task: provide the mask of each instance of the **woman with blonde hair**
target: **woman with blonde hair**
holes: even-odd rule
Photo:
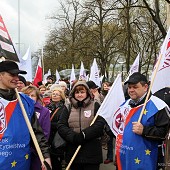
[[[64,91],[60,88],[58,87],[53,89],[51,95],[50,104],[46,106],[50,111],[51,125],[51,129],[50,138],[49,142],[51,146],[51,160],[53,169],[62,170],[62,166],[61,163],[64,158],[64,150],[62,149],[56,149],[53,145],[53,143],[54,137],[57,131],[57,124],[61,114],[67,110],[66,106],[65,105],[65,96]]]
[[[42,129],[47,140],[49,139],[50,133],[50,114],[49,110],[45,107],[43,107],[43,104],[42,99],[40,95],[39,89],[36,86],[30,85],[25,87],[22,90],[22,92],[26,94],[35,101],[34,107],[37,118],[40,125]],[[31,165],[30,170],[41,170],[41,163],[37,153],[35,149],[33,148],[32,147],[31,154]]]

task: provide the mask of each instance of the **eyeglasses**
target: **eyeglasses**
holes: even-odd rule
[[[53,96],[61,96],[61,95],[56,93],[52,93]]]

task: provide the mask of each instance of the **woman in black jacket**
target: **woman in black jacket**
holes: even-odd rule
[[[69,163],[78,146],[81,145],[81,148],[72,164],[71,169],[74,170],[99,170],[100,163],[103,161],[102,154],[101,140],[100,138],[103,134],[103,129],[105,124],[105,120],[102,117],[98,116],[95,122],[90,126],[91,123],[95,116],[100,105],[92,99],[92,95],[85,81],[78,81],[73,87],[69,97],[71,105],[71,109],[64,112],[61,115],[57,125],[59,134],[67,141],[66,156],[66,162]]]
[[[54,137],[57,131],[57,123],[59,119],[60,116],[64,110],[67,110],[66,106],[64,105],[65,103],[65,95],[62,89],[60,88],[55,88],[54,90],[53,88],[51,95],[50,104],[46,106],[50,111],[51,127],[51,131],[49,141],[51,148],[51,160],[53,169],[62,170],[62,165],[61,163],[64,158],[64,152],[63,148],[55,148],[54,144],[53,146],[54,138]]]

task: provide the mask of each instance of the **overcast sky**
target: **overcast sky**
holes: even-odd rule
[[[53,12],[58,10],[59,8],[59,4],[57,0],[5,0],[0,0],[0,14],[2,17],[14,44],[17,44],[18,42],[18,1],[20,1],[20,43],[21,53],[25,52],[30,44],[32,51],[36,51],[36,49],[41,47],[44,43],[45,39],[45,35],[46,35],[49,29],[51,24],[49,19],[45,19],[45,17],[49,15]]]

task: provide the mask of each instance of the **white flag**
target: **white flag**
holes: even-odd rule
[[[92,65],[91,68],[90,76],[89,80],[93,81],[97,86],[101,87],[101,84],[99,75],[99,71],[95,57]]]
[[[43,82],[44,84],[47,83],[47,78],[50,74],[51,76],[51,70],[50,68],[46,74],[44,74],[43,78]]]
[[[81,64],[79,76],[79,80],[86,80],[86,74],[83,63],[81,60]]]
[[[119,123],[117,122],[116,122],[120,115],[118,115],[119,106],[125,101],[125,99],[122,86],[121,74],[118,74],[118,75],[114,82],[105,98],[98,111],[97,114],[103,117],[106,121],[110,127],[110,128],[116,137],[117,135],[117,134],[115,129],[119,129],[118,128],[116,125]]]
[[[74,69],[74,65],[72,63],[72,68],[70,78],[70,89],[71,87],[71,86],[74,81],[75,80],[76,80],[75,72]]]
[[[159,65],[158,70],[155,77],[151,91],[153,92],[151,93],[154,93],[159,90],[163,88],[168,87],[170,86],[170,27],[166,36],[160,51],[160,53],[159,57],[162,57]],[[155,72],[155,67],[154,70],[152,74],[152,80]],[[154,66],[156,67],[158,63]],[[159,61],[159,58],[158,59]]]
[[[20,63],[18,63],[20,69],[26,71],[27,73],[28,74],[24,75],[25,79],[28,81],[32,82],[32,67],[31,56],[31,52],[30,47],[29,47],[26,52],[24,56],[21,58],[20,59]]]
[[[139,71],[139,67],[140,55],[138,54],[136,58],[129,71],[129,73],[127,78],[125,82],[127,81],[132,74]]]
[[[56,70],[56,82],[54,83],[58,84],[60,79],[61,79],[59,73],[57,69]]]

